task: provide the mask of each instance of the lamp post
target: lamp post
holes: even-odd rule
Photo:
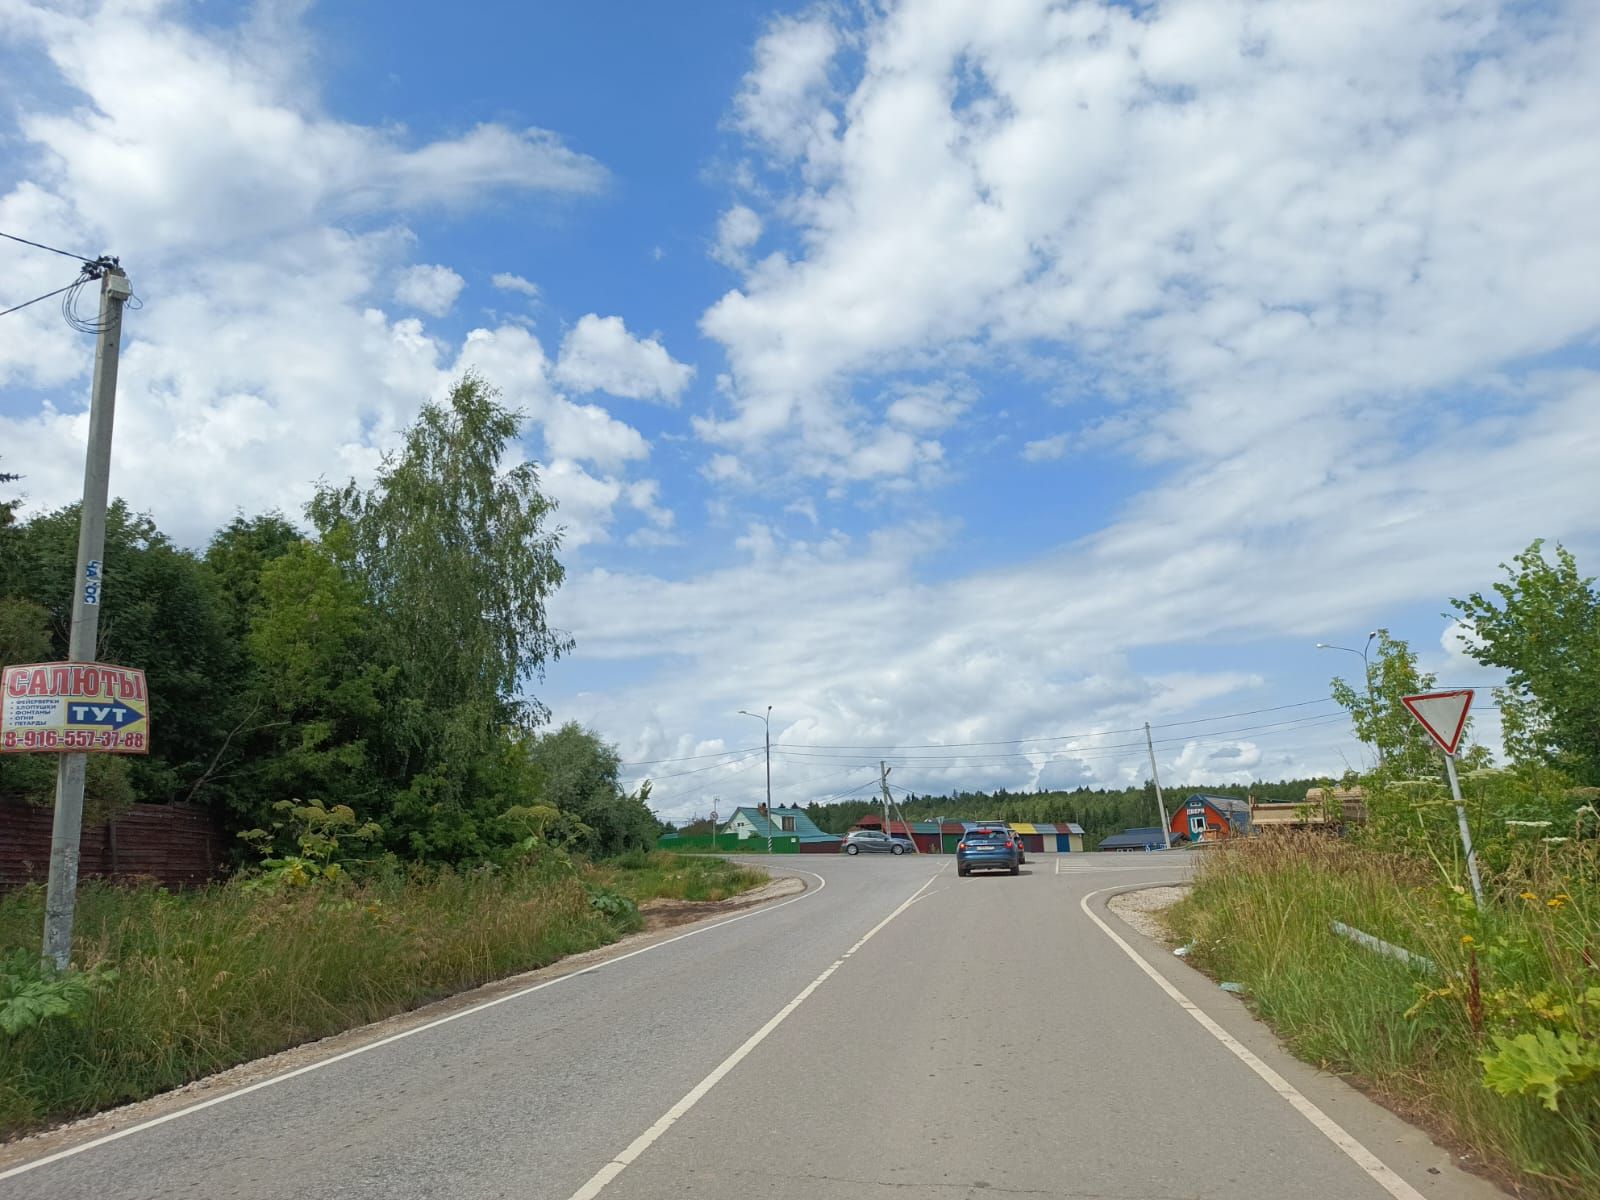
[[[769,704],[764,715],[739,709],[740,714],[763,720],[765,732],[766,772],[766,809],[768,854],[773,852],[772,826],[771,779],[770,758],[770,715],[772,708]]]
[[[1337,645],[1319,642],[1315,644],[1317,649],[1331,649],[1356,655],[1362,659],[1363,663],[1366,693],[1369,701],[1369,709],[1372,713],[1376,730],[1377,712],[1368,655],[1372,640],[1378,636],[1377,631],[1371,631],[1361,650]],[[1384,757],[1381,741],[1375,741],[1380,764],[1382,765]]]

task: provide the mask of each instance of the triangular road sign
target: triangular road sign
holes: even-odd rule
[[[1474,694],[1473,689],[1462,689],[1401,697],[1402,701],[1433,739],[1447,754],[1454,755],[1460,742]]]

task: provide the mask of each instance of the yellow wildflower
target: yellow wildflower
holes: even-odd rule
[[[1567,903],[1568,897],[1562,895],[1553,897],[1546,902],[1547,906],[1553,909],[1560,909]]]
[[[1460,941],[1463,946],[1471,946],[1475,944],[1475,940],[1473,936],[1469,934],[1461,936]]]
[[[1538,899],[1537,895],[1531,892],[1526,890],[1520,893],[1520,898],[1529,901],[1537,901]]]

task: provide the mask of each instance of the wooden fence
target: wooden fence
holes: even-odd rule
[[[219,822],[210,811],[196,806],[136,804],[112,820],[83,828],[80,844],[80,877],[101,877],[121,880],[150,879],[170,887],[199,886],[224,873],[226,841]],[[0,799],[0,890],[47,879],[51,839],[52,809],[48,806],[36,806],[12,799]]]

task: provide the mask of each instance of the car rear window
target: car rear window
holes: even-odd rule
[[[984,830],[974,830],[967,835],[967,840],[1004,840],[1010,836],[1006,831],[990,829]]]

